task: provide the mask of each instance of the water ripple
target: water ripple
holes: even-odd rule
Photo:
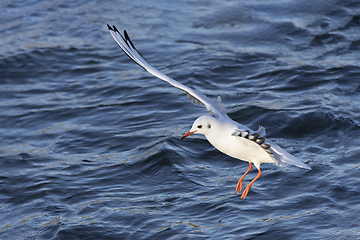
[[[183,2],[171,3],[155,1],[144,2],[50,1],[1,2],[0,81],[0,138],[0,239],[142,239],[192,239],[196,238],[225,239],[359,239],[359,224],[353,219],[359,211],[359,159],[360,101],[359,34],[360,4],[356,1],[292,2],[277,1],[265,2]],[[119,29],[127,29],[137,47],[149,62],[170,76],[214,98],[220,95],[233,119],[254,129],[261,125],[267,128],[267,136],[312,167],[312,172],[289,166],[262,165],[263,174],[244,201],[234,194],[236,184],[247,168],[247,163],[229,157],[217,151],[201,135],[179,140],[199,115],[208,113],[204,109],[190,103],[183,92],[149,75],[124,55],[108,33],[106,23],[115,24]],[[252,170],[244,180],[247,185],[257,174]]]

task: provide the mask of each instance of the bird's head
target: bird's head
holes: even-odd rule
[[[214,124],[217,120],[214,117],[207,115],[199,117],[195,120],[190,130],[181,137],[180,140],[181,140],[193,134],[202,134],[206,136],[211,130]]]

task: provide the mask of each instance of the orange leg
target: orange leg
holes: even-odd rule
[[[249,163],[249,167],[248,169],[244,174],[239,180],[235,191],[235,196],[239,190],[241,192],[242,187],[242,183],[244,178],[252,168],[252,165],[250,161]]]
[[[245,198],[247,195],[249,191],[249,188],[250,190],[252,184],[260,177],[262,173],[260,169],[258,169],[258,173],[256,177],[249,183],[242,194],[241,199],[245,199]]]

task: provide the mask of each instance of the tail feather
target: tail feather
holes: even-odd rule
[[[305,164],[294,156],[289,153],[280,147],[275,143],[269,140],[267,140],[267,144],[268,142],[271,146],[270,149],[273,153],[275,159],[274,159],[277,165],[280,166],[284,166],[284,162],[285,163],[297,166],[298,167],[306,169],[311,170],[311,167]]]

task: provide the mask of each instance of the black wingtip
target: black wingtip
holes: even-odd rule
[[[146,60],[137,50],[131,41],[125,29],[124,32],[124,36],[126,37],[123,37],[115,26],[114,24],[112,27],[108,24],[107,25],[109,30],[112,31],[117,32],[118,34],[123,40],[128,47],[129,48],[133,48],[146,62]],[[124,48],[120,45],[118,44],[123,51],[124,51],[126,55],[128,55],[130,59],[131,59],[141,67],[145,69],[146,71],[146,68],[140,64],[135,60],[133,54],[130,52],[134,50],[124,50]]]
[[[116,29],[115,25],[113,25],[113,28],[115,32],[119,32],[117,28]]]
[[[124,35],[127,40],[129,40],[130,39],[126,30],[124,30]]]
[[[124,36],[126,40],[126,42],[131,43],[129,44],[133,47],[132,48],[136,49],[129,36],[130,35],[128,35],[126,30],[124,30]],[[140,52],[139,54],[141,55]]]

